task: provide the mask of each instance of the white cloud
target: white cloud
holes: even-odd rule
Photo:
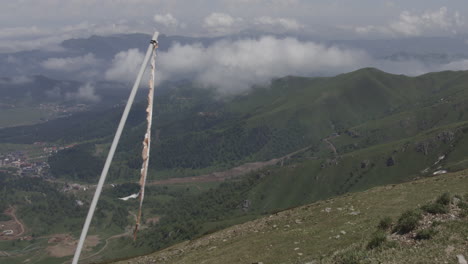
[[[39,49],[47,51],[61,51],[64,49],[58,45],[59,43],[68,38],[66,35],[59,35],[55,36],[43,36],[31,39],[14,39],[0,40],[0,53],[8,53],[27,50],[32,50]]]
[[[379,30],[378,27],[371,25],[367,25],[369,26],[359,26],[352,28],[354,29],[356,33],[361,34],[368,34],[372,32],[378,31]],[[347,27],[342,27],[345,28]]]
[[[403,11],[400,15],[399,21],[390,24],[390,28],[397,33],[412,36],[417,35],[421,35],[426,29],[437,28],[443,29],[445,30],[453,26],[452,18],[448,16],[446,7],[443,7],[438,10],[433,12],[426,12],[419,16],[412,14],[408,11]]]
[[[461,70],[468,70],[468,59],[462,59],[464,60],[459,60],[448,63],[442,66],[440,70],[450,70],[454,71]]]
[[[28,27],[10,27],[0,28],[0,39],[18,38],[31,37],[35,36],[42,35],[45,33],[43,29],[41,29],[36,26],[32,26]]]
[[[424,35],[457,34],[461,28],[465,25],[464,18],[458,11],[451,14],[446,7],[441,7],[440,9],[433,11],[427,11],[419,15],[406,11],[401,12],[398,20],[392,22],[385,26],[377,26],[371,25],[354,27],[355,32],[361,34],[371,34],[375,33],[388,36],[388,35],[395,36],[419,36]]]
[[[200,45],[174,45],[165,53],[160,53],[158,57],[158,78],[164,80],[190,76],[202,86],[216,88],[220,94],[230,94],[248,91],[252,85],[268,83],[272,78],[290,75],[299,75],[308,76],[314,73],[337,73],[357,69],[369,61],[369,57],[363,52],[352,50],[347,50],[334,47],[328,47],[311,42],[301,42],[292,38],[280,39],[272,37],[263,37],[257,40],[248,39],[233,42],[221,41],[209,47],[204,47]]]
[[[237,26],[238,23],[243,21],[243,19],[241,18],[236,18],[231,16],[231,15],[224,13],[219,13],[215,12],[204,18],[203,27],[209,30],[222,33],[225,33],[229,31],[236,26]]]
[[[207,27],[229,27],[233,25],[235,21],[235,19],[231,16],[227,14],[223,13],[212,13],[204,19],[204,25]]]
[[[256,18],[254,23],[258,25],[266,25],[274,27],[279,27],[283,29],[296,31],[302,29],[304,26],[300,24],[297,20],[293,19],[283,18],[274,18],[267,16],[261,16],[263,17]]]
[[[457,61],[447,64],[429,64],[413,59],[395,61],[373,58],[366,52],[359,50],[324,45],[313,42],[302,42],[293,38],[278,38],[265,36],[258,39],[248,39],[233,41],[222,40],[206,47],[200,44],[187,45],[175,44],[166,52],[158,52],[156,78],[158,82],[168,80],[191,79],[203,87],[215,88],[221,96],[248,92],[253,85],[266,85],[274,78],[280,78],[288,75],[305,76],[328,76],[351,71],[366,67],[375,67],[387,72],[398,74],[417,75],[440,70],[459,70],[468,68],[468,60]],[[144,55],[134,48],[116,55],[112,62],[112,66],[105,74],[106,79],[128,82],[134,81]]]
[[[164,14],[166,15],[156,14],[154,17],[154,21],[167,27],[176,27],[179,25],[179,21],[170,13]]]
[[[85,21],[77,24],[68,25],[58,28],[42,28],[37,26],[25,27],[0,27],[0,52],[5,53],[37,49],[53,51],[62,51],[63,49],[59,44],[65,40],[73,38],[88,37],[92,35],[108,35],[122,33],[132,33],[142,31],[136,26],[131,26],[125,21],[120,21],[116,23],[104,23],[96,24]]]
[[[85,54],[87,55],[77,57],[57,58],[50,58],[42,62],[41,65],[44,68],[51,70],[70,72],[76,71],[82,69],[86,67],[95,66],[98,64],[98,61],[92,53]]]
[[[95,103],[100,101],[101,99],[95,92],[95,88],[92,84],[88,83],[86,83],[86,84],[78,88],[77,92],[73,93],[67,93],[64,97],[68,100],[73,100],[90,102]]]
[[[144,58],[144,54],[143,54],[137,49],[130,49],[127,51],[123,51],[116,54],[112,62],[111,66],[105,73],[105,78],[108,80],[122,81],[126,82],[134,80]]]

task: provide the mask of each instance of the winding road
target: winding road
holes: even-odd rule
[[[94,253],[88,256],[81,258],[81,260],[91,259],[92,258],[99,255],[101,253],[106,249],[109,243],[109,241],[115,239],[126,236],[131,236],[133,232],[133,230],[131,227],[123,233],[119,234],[109,237],[105,240],[105,244],[101,249]],[[130,210],[129,214],[133,216],[135,218],[135,222],[137,216],[132,212]],[[66,262],[63,264],[67,263],[69,262]]]
[[[336,138],[340,136],[338,135],[334,135],[336,136],[331,136],[324,139],[323,140],[324,142],[328,144],[329,147],[333,152],[335,156],[338,156],[338,154],[337,150],[335,146],[330,140]]]
[[[5,214],[8,215],[13,218],[13,219],[16,223],[16,224],[20,226],[20,232],[11,237],[13,239],[15,239],[23,235],[25,231],[25,228],[23,223],[17,218],[16,213],[16,208],[12,206],[10,206],[10,208],[5,211]]]

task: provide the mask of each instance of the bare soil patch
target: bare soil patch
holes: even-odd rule
[[[156,217],[154,217],[146,219],[145,224],[147,225],[152,224],[156,224],[160,221],[160,217],[158,216]]]
[[[15,207],[11,207],[6,210],[5,211],[4,213],[12,218],[12,220],[0,222],[0,240],[15,240],[21,238],[21,237],[25,232],[25,227],[23,223],[16,217],[16,209]]]
[[[59,258],[62,257],[69,256],[73,255],[77,245],[78,241],[74,239],[71,235],[67,234],[57,234],[52,236],[48,241],[49,244],[54,244],[47,247],[46,250],[50,256]],[[84,247],[84,251],[90,251],[94,247],[99,244],[100,238],[96,235],[91,235],[93,236],[88,236],[85,242]]]

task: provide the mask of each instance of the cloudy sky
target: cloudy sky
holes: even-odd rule
[[[172,80],[180,76],[191,76],[202,85],[219,87],[222,94],[248,90],[252,85],[264,83],[274,78],[292,74],[305,76],[330,75],[366,67],[377,67],[388,72],[415,75],[437,70],[468,70],[468,55],[432,64],[412,58],[401,60],[386,60],[372,55],[366,50],[329,45],[309,40],[381,39],[405,39],[413,37],[455,37],[468,45],[468,2],[464,0],[241,0],[33,0],[4,0],[0,12],[0,53],[37,49],[61,52],[60,42],[66,39],[120,33],[140,32],[150,34],[155,30],[170,35],[199,36],[219,36],[247,32],[286,33],[291,37],[286,39],[267,36],[256,39],[242,39],[231,42],[220,41],[208,47],[195,44],[187,45],[177,44],[158,55],[158,80]],[[117,52],[112,61],[103,61],[97,54],[89,53],[74,56],[53,54],[33,64],[25,62],[31,68],[64,75],[68,73],[80,79],[92,80],[98,78],[129,82],[133,79],[143,55],[137,48]],[[3,61],[8,69],[14,67],[22,69],[22,62],[12,54]],[[86,96],[94,88],[88,84],[76,96]],[[309,41],[300,41],[294,36],[308,36]],[[20,73],[27,75],[43,73],[37,70]]]
[[[247,30],[274,32],[285,32],[311,35],[331,39],[362,38],[393,38],[417,36],[442,36],[464,34],[468,32],[468,3],[464,0],[326,0],[171,0],[8,0],[2,2],[0,13],[0,50],[17,49],[26,49],[37,46],[48,46],[52,49],[51,45],[67,38],[88,36],[92,34],[102,35],[115,33],[138,32],[151,32],[156,29],[167,34],[177,35],[208,36],[229,34]],[[35,43],[24,41],[30,39],[37,39]]]

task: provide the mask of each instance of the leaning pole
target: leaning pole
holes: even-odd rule
[[[154,46],[157,42],[158,37],[159,33],[155,32],[151,40],[149,45],[144,59],[130,94],[119,124],[106,160],[94,195],[87,215],[73,259],[72,264],[78,264],[82,249],[97,205],[110,165],[112,161],[124,127],[130,111],[131,107],[133,103],[143,75],[147,67],[148,62],[154,50]]]

